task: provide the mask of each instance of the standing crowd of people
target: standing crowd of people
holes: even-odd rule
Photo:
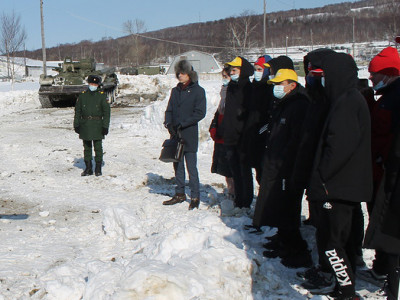
[[[222,74],[221,99],[209,130],[215,143],[211,171],[226,177],[228,197],[234,201],[236,207],[249,209],[254,199],[253,168],[259,189],[254,206],[253,223],[245,228],[252,233],[262,232],[262,226],[277,227],[277,233],[264,244],[266,258],[280,258],[283,265],[290,268],[308,268],[297,274],[304,288],[316,294],[329,294],[335,299],[359,299],[355,291],[355,277],[383,286],[388,299],[397,299],[399,283],[400,228],[400,60],[396,48],[387,47],[370,61],[369,68],[372,89],[365,79],[359,79],[357,65],[350,55],[323,48],[312,51],[304,57],[305,87],[300,84],[292,60],[286,56],[272,58],[268,55],[260,56],[254,64],[240,56],[225,64]],[[174,67],[179,83],[172,91],[166,112],[164,125],[172,136],[180,135],[185,141],[184,159],[174,164],[177,185],[175,195],[163,205],[185,202],[185,162],[188,171],[191,194],[189,209],[198,208],[200,203],[199,180],[197,168],[198,122],[206,115],[206,101],[204,89],[198,85],[197,74],[188,61],[182,60]],[[303,198],[308,200],[309,218],[307,222],[316,228],[318,262],[314,265],[309,247],[301,232],[301,211]],[[363,264],[362,247],[377,250],[372,269],[356,268]],[[361,202],[367,202],[369,222],[364,238],[364,218]]]

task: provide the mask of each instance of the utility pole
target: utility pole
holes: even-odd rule
[[[311,51],[313,51],[313,33],[312,29],[310,29],[311,43]]]
[[[286,36],[285,46],[286,50],[286,56],[288,56],[288,36]]]
[[[264,6],[263,23],[263,42],[264,54],[266,54],[266,0],[264,0]]]
[[[42,47],[43,65],[43,75],[46,76],[47,76],[46,56],[45,38],[44,29],[43,8],[43,0],[39,0],[40,2],[40,7],[41,25],[41,29]]]
[[[355,17],[353,14],[352,22],[353,20],[352,36],[353,36],[352,41],[353,39],[352,44],[352,53],[354,61],[355,59]]]

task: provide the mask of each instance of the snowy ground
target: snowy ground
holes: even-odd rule
[[[173,167],[158,160],[161,142],[168,136],[162,124],[170,88],[178,82],[171,76],[139,76],[119,78],[125,85],[124,95],[130,94],[135,87],[164,93],[164,99],[147,106],[117,106],[112,109],[112,120],[109,134],[104,141],[104,159],[103,176],[80,177],[84,167],[81,142],[72,129],[73,108],[40,109],[37,93],[38,82],[17,83],[12,92],[9,83],[0,82],[0,241],[0,299],[52,299],[56,300],[101,299],[301,299],[325,299],[298,288],[300,283],[295,276],[296,271],[283,267],[277,259],[267,259],[262,256],[264,237],[274,234],[274,229],[265,227],[263,235],[251,235],[242,226],[251,223],[251,212],[232,209],[232,202],[226,199],[223,193],[223,177],[209,173],[213,145],[208,135],[208,127],[219,100],[220,80],[204,80],[199,83],[206,89],[208,105],[207,118],[201,122],[200,147],[198,156],[201,185],[201,204],[199,210],[188,211],[188,202],[170,207],[161,204],[173,194]],[[314,230],[306,225],[303,232],[315,254]],[[363,294],[376,288],[360,281],[357,287]],[[366,251],[363,255],[369,264],[374,252]]]

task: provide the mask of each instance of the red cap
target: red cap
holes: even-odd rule
[[[263,69],[265,68],[264,64],[267,62],[265,62],[265,58],[266,57],[262,56],[261,57],[260,56],[254,64],[255,65],[257,65],[263,68]]]
[[[400,76],[400,59],[399,54],[395,48],[391,47],[388,47],[384,49],[372,59],[369,65],[368,71],[372,73],[379,73],[384,75],[393,76]]]

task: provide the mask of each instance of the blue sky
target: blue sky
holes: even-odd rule
[[[263,13],[263,0],[200,0],[196,1],[158,0],[70,0],[66,1],[54,0],[44,0],[44,14],[46,46],[51,47],[66,43],[75,43],[85,40],[99,41],[104,37],[118,37],[126,35],[122,29],[122,25],[125,21],[139,19],[143,20],[148,31],[197,22],[202,22],[222,19],[227,17],[239,15],[247,10],[259,14]],[[26,49],[31,50],[41,48],[40,21],[40,0],[0,0],[2,13],[9,14],[13,11],[21,18],[21,24],[25,27],[27,34]],[[267,0],[267,12],[284,10],[316,7],[334,3],[347,2],[342,0]]]

